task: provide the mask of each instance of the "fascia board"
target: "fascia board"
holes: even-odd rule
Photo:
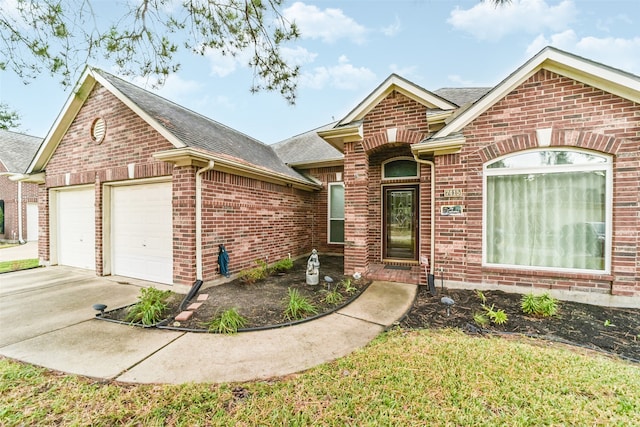
[[[445,127],[433,135],[433,139],[446,137],[453,133],[461,131],[467,125],[534,74],[540,70],[545,69],[597,88],[617,95],[635,102],[640,102],[640,80],[634,76],[570,54],[547,47],[504,80],[482,98],[465,111],[456,117]]]
[[[90,71],[89,67],[86,67],[81,77],[68,98],[63,107],[28,167],[25,173],[29,174],[42,171],[45,167],[83,105],[96,82]]]
[[[190,147],[181,148],[154,153],[153,157],[158,160],[172,163],[178,166],[183,166],[194,165],[200,167],[204,167],[212,159],[215,165],[213,169],[242,176],[253,178],[272,183],[288,185],[308,191],[314,191],[319,189],[319,186],[301,179],[299,180],[289,176],[275,172],[261,169],[209,153],[201,152]]]
[[[370,111],[383,99],[395,90],[415,101],[433,108],[439,108],[444,110],[457,108],[457,106],[439,97],[424,89],[409,82],[394,74],[392,74],[354,109],[344,118],[338,124],[338,126],[350,123],[363,117]]]

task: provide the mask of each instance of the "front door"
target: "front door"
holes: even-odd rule
[[[417,260],[418,225],[418,186],[406,186],[398,187],[394,186],[392,187],[384,187],[384,191],[383,252],[384,259]]]

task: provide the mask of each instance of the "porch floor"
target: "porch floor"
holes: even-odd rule
[[[373,280],[377,280],[413,284],[419,284],[421,268],[419,265],[402,267],[395,266],[384,264],[370,264],[366,277]]]

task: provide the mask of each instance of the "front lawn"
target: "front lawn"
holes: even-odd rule
[[[6,261],[0,262],[0,273],[4,273],[14,271],[26,269],[38,267],[39,265],[39,261],[36,257],[36,259],[28,259],[20,260]]]
[[[560,344],[521,338],[510,339],[468,336],[455,330],[432,330],[410,331],[398,329],[381,335],[368,346],[336,361],[319,366],[304,373],[271,380],[237,384],[131,385],[101,381],[53,372],[0,358],[0,425],[275,425],[279,426],[322,425],[462,425],[466,426],[489,425],[529,426],[548,425],[640,425],[640,371],[636,365]]]

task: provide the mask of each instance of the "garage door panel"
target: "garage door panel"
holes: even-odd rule
[[[171,183],[157,183],[131,186],[113,187],[112,198],[113,274],[170,284],[173,280],[172,190]]]
[[[58,264],[88,269],[95,270],[95,194],[93,189],[86,189],[59,191],[57,195],[58,209],[57,216]]]

